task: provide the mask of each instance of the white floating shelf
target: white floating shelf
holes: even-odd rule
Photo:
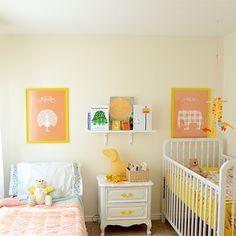
[[[133,137],[135,133],[154,133],[157,131],[155,130],[145,130],[141,131],[143,130],[138,131],[132,130],[120,130],[114,131],[116,130],[99,131],[94,131],[88,130],[88,132],[93,133],[100,133],[104,134],[104,145],[107,145],[108,143],[108,136],[109,134],[120,133],[125,133],[129,134],[129,144],[132,144],[133,142]]]

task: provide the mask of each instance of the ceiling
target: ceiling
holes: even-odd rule
[[[116,34],[139,35],[176,35],[199,36],[207,36],[224,35],[236,30],[236,0],[0,0],[0,34],[36,34],[44,33],[75,34]]]

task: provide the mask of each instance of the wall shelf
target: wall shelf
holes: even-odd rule
[[[133,137],[135,133],[154,133],[157,131],[155,130],[145,130],[141,131],[140,129],[140,131],[130,130],[120,130],[116,131],[112,130],[104,131],[94,131],[88,130],[89,133],[100,133],[104,134],[104,145],[107,145],[108,143],[108,138],[109,134],[119,133],[123,133],[123,134],[125,133],[129,135],[128,142],[129,140],[129,144],[132,144],[133,142]]]

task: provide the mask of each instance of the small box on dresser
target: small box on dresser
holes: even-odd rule
[[[149,179],[149,171],[148,169],[146,170],[135,171],[131,171],[127,169],[126,170],[126,176],[128,181],[131,182],[147,182]]]
[[[100,218],[100,222],[101,236],[104,236],[105,227],[108,225],[112,225],[129,226],[136,224],[143,224],[143,223],[147,225],[147,235],[151,235],[151,229],[152,225],[151,220],[151,192],[153,183],[152,181],[140,182],[126,182],[115,184],[107,181],[104,175],[97,175],[98,187],[98,210]]]

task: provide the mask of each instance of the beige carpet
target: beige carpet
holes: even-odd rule
[[[146,225],[142,224],[144,225],[136,225],[128,227],[114,226],[107,226],[105,232],[105,236],[114,236],[112,235],[120,236],[124,235],[135,236],[139,236],[146,235]],[[170,225],[167,223],[163,223],[160,221],[154,220],[156,221],[152,221],[152,227],[151,232],[152,230],[152,235],[161,236],[175,236],[177,235]],[[89,236],[98,236],[100,235],[100,231],[99,224],[97,223],[90,222],[86,222],[86,224]]]

